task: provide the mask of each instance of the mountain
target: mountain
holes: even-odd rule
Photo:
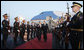
[[[55,19],[60,16],[57,16],[57,15],[52,12],[54,11],[46,11],[44,12],[43,12],[36,16],[31,19],[32,20],[45,20],[47,16],[51,16],[54,20]]]

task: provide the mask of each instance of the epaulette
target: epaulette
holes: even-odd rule
[[[81,17],[78,15],[81,13],[78,13],[77,17]]]

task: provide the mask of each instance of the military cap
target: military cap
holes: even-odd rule
[[[17,18],[19,17],[15,17],[15,19]]]
[[[25,19],[22,20],[25,21]]]
[[[29,23],[29,21],[26,22]]]
[[[70,7],[73,8],[75,6],[79,6],[81,9],[82,5],[80,3],[74,2],[73,1],[73,6]]]
[[[7,16],[8,18],[7,14],[4,14],[3,17]]]

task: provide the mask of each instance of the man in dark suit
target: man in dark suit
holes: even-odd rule
[[[36,27],[34,23],[33,29],[34,37],[35,38],[36,31]]]
[[[39,25],[38,23],[36,27],[37,33],[36,34],[39,41],[41,40],[42,28],[41,22],[39,22]]]
[[[83,14],[80,10],[80,8],[83,6],[79,3],[75,2],[73,2],[73,6],[71,6],[72,10],[72,11],[76,13],[72,18],[68,26],[69,27],[71,31],[70,32],[70,40],[72,48],[72,49],[76,49],[80,48],[80,42],[83,41]]]
[[[44,39],[45,43],[47,40],[47,32],[48,26],[45,22],[45,20],[42,25],[42,27]]]
[[[34,32],[33,28],[34,30],[33,23],[32,21],[31,26],[31,39],[33,39],[33,33],[34,35],[33,31]]]

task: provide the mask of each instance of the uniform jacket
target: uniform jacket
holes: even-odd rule
[[[80,11],[74,15],[71,20],[69,25],[67,25],[71,28],[78,29],[83,29],[83,13]]]

